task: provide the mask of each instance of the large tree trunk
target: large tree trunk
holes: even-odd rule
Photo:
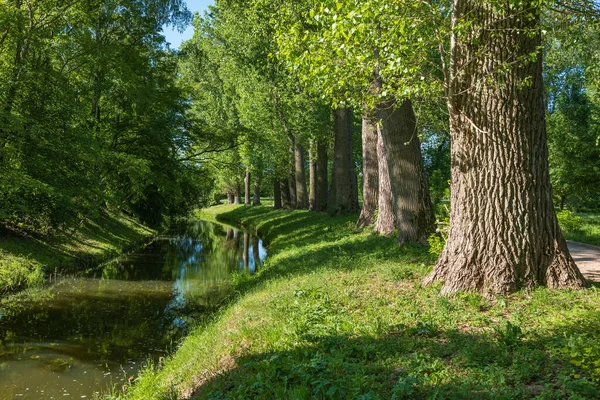
[[[432,231],[435,218],[427,184],[416,123],[416,117],[410,100],[405,100],[399,106],[393,99],[380,105],[377,112],[381,122],[381,133],[384,145],[394,202],[394,208],[399,244],[426,244],[428,237]]]
[[[262,180],[261,173],[257,173],[255,177],[254,188],[253,205],[256,206],[261,205],[260,195],[261,189],[261,182]]]
[[[227,192],[227,196],[228,204],[233,204],[234,200],[234,195],[232,191],[228,190]]]
[[[318,208],[317,185],[317,165],[315,143],[311,141],[309,148],[309,184],[310,188],[309,197],[309,211],[316,211]]]
[[[289,209],[292,207],[291,202],[291,197],[289,184],[288,179],[283,179],[280,184],[283,203],[283,207],[287,209]]]
[[[375,221],[375,212],[378,204],[379,190],[379,175],[377,143],[378,144],[377,122],[374,117],[365,111],[362,121],[362,144],[363,166],[363,203],[361,213],[357,223],[357,227],[364,227],[372,225]]]
[[[295,162],[296,194],[296,208],[300,209],[304,209],[308,208],[308,193],[307,189],[305,169],[304,154],[304,149],[302,145],[296,142],[295,149]]]
[[[276,179],[274,182],[274,209],[281,209],[282,207],[282,198],[280,182]]]
[[[251,178],[251,174],[249,168],[247,168],[244,183],[245,181],[245,200],[244,204],[246,205],[250,205],[250,199],[251,183],[250,185]]]
[[[377,132],[377,149],[379,180],[379,189],[378,204],[377,221],[374,230],[378,233],[387,236],[391,236],[394,231],[396,221],[394,213],[394,204],[386,154],[381,133],[381,129],[377,128]]]
[[[587,284],[571,257],[554,213],[549,174],[542,69],[539,9],[529,6],[530,1],[504,9],[501,14],[486,2],[471,0],[456,0],[453,9],[453,22],[462,24],[469,18],[474,23],[467,33],[454,33],[450,84],[448,88],[450,117],[452,170],[451,215],[448,241],[433,271],[425,280],[426,284],[439,280],[444,281],[442,294],[468,290],[487,294],[494,293],[507,294],[518,289],[539,286],[583,288]],[[537,53],[536,60],[530,56]]]
[[[316,210],[321,211],[327,211],[328,187],[327,188],[328,180],[328,157],[326,144],[319,140],[317,143],[317,166],[316,164],[317,181],[316,185],[317,201]]]
[[[339,108],[334,111],[335,125],[334,159],[330,193],[329,209],[331,214],[340,214],[358,212],[358,203],[355,188],[357,186],[355,170],[352,155],[352,110],[349,108]]]

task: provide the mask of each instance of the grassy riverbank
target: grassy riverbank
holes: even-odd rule
[[[597,326],[600,315],[600,291],[597,286],[581,292],[540,289],[492,299],[470,294],[447,298],[439,296],[439,287],[423,288],[420,283],[435,259],[422,248],[397,248],[394,240],[353,229],[356,216],[334,218],[304,211],[275,211],[268,207],[220,206],[204,211],[203,217],[241,223],[256,230],[269,243],[269,255],[262,271],[254,276],[239,275],[235,281],[237,295],[230,305],[210,323],[189,336],[174,355],[157,370],[146,369],[125,397],[132,399],[213,398],[269,398],[292,399],[315,398],[362,399],[417,398],[494,398],[583,399],[599,397],[600,368],[596,364],[600,356],[600,337]]]
[[[75,233],[46,236],[30,232],[19,232],[6,229],[0,233],[0,294],[6,294],[19,290],[42,285],[48,278],[49,274],[56,270],[59,274],[76,268],[90,266],[96,263],[116,256],[132,245],[138,244],[154,235],[154,231],[123,215],[105,215],[91,220],[86,220]]]

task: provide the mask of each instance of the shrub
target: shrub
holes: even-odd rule
[[[556,214],[558,219],[559,224],[563,230],[572,233],[581,232],[583,228],[583,220],[581,217],[577,216],[572,212],[568,210],[563,210]]]

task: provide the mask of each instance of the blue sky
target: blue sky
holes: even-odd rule
[[[181,33],[168,27],[164,27],[164,34],[166,38],[167,42],[171,43],[171,48],[175,49],[179,47],[182,42],[191,38],[193,34],[193,26],[189,25],[185,32]],[[202,15],[209,5],[213,5],[215,1],[211,0],[187,0],[186,2],[189,10],[193,12],[198,12]]]

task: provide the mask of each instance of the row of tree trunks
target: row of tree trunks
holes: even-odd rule
[[[398,108],[395,100],[390,100],[378,106],[377,113],[381,125],[380,129],[386,157],[394,202],[394,211],[398,233],[398,240],[400,245],[417,243],[426,244],[428,237],[433,231],[435,219],[423,163],[416,123],[416,117],[410,100],[404,100]]]
[[[469,21],[473,25],[468,34],[453,30],[450,77],[448,90],[451,139],[451,171],[452,177],[450,230],[446,245],[432,272],[425,280],[426,285],[440,279],[444,282],[442,294],[464,291],[507,294],[522,288],[532,288],[538,286],[584,288],[587,284],[570,255],[555,215],[550,184],[547,146],[540,27],[540,6],[533,2],[524,2],[500,9],[478,0],[456,0],[453,5],[453,24]],[[537,54],[537,59],[531,60],[531,54]]]
[[[362,121],[362,144],[363,166],[363,203],[360,216],[357,223],[357,227],[365,227],[373,225],[375,221],[375,213],[378,205],[379,191],[379,167],[377,146],[378,142],[378,135],[377,122],[374,116],[364,111]]]
[[[339,108],[334,111],[335,129],[333,169],[330,185],[328,206],[330,214],[342,214],[358,212],[357,183],[353,159],[352,158],[352,110],[349,108]]]

